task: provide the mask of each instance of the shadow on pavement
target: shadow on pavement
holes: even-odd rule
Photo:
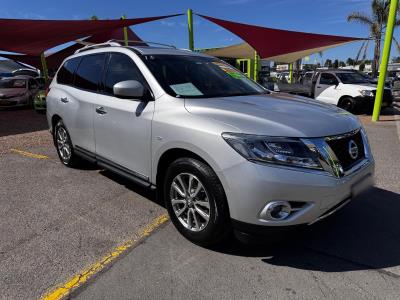
[[[135,193],[136,193],[162,207],[165,207],[164,204],[159,201],[156,196],[156,191],[152,189],[144,187],[133,182],[108,170],[102,170],[101,169],[100,174],[116,182],[121,185],[125,186],[128,189]]]
[[[22,108],[16,108],[12,109],[6,108],[8,109],[0,109],[0,137],[19,134],[34,132],[48,129],[47,121],[45,114],[39,114],[32,109]]]
[[[285,237],[285,242],[274,243],[274,241],[268,242],[263,245],[245,245],[232,241],[213,250],[236,256],[262,257],[262,261],[270,265],[283,266],[306,270],[329,272],[338,272],[360,270],[381,269],[400,266],[400,195],[383,189],[375,188],[366,194],[355,199],[340,211],[323,221],[300,231],[295,231]],[[392,276],[400,278],[400,273],[398,272]]]

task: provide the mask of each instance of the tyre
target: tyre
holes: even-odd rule
[[[75,155],[73,147],[70,136],[65,126],[61,120],[57,122],[55,128],[54,126],[54,131],[53,136],[58,155],[60,159],[63,164],[69,167],[74,167],[78,165],[81,159]]]
[[[353,98],[351,97],[344,97],[340,102],[338,106],[343,109],[350,112],[354,112],[355,108],[355,102]]]
[[[225,239],[231,231],[229,211],[224,190],[217,176],[211,168],[206,164],[199,160],[191,158],[180,158],[173,162],[168,168],[164,182],[164,196],[166,207],[169,213],[171,220],[179,232],[188,239],[193,242],[200,245],[207,246],[218,243]]]

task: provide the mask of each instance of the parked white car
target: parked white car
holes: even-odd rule
[[[367,77],[362,75],[358,72],[342,70],[328,70],[326,71],[319,72],[315,75],[314,98],[317,100],[336,105],[348,111],[352,112],[361,110],[370,111],[372,110],[375,98],[377,88],[375,84],[371,84]],[[382,107],[386,107],[391,106],[393,99],[391,89],[385,88],[383,98]]]
[[[367,75],[356,71],[335,69],[320,69],[315,72],[307,72],[303,78],[302,82],[297,84],[292,84],[276,83],[274,87],[274,91],[291,93],[310,97],[322,102],[334,105],[351,112],[371,112],[373,108],[377,87]],[[388,107],[392,105],[393,99],[392,93],[389,88],[385,88],[382,103],[382,107]]]

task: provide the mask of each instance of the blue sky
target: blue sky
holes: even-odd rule
[[[130,17],[143,17],[186,12],[187,8],[191,8],[196,12],[224,19],[263,26],[284,29],[318,33],[365,37],[369,35],[368,29],[361,25],[347,22],[345,17],[353,11],[370,12],[370,0],[223,0],[114,0],[110,1],[98,0],[59,0],[11,1],[1,0],[0,18],[49,19],[86,19],[94,14],[101,18],[119,18],[123,13]],[[175,45],[179,47],[187,47],[187,29],[186,16],[177,17],[131,27],[143,40],[162,42]],[[239,38],[227,31],[201,18],[196,16],[194,21],[195,33],[195,48],[223,46],[241,42]],[[348,57],[355,57],[360,46],[360,42],[347,45],[324,52],[323,59],[332,58],[338,58],[344,60]],[[391,55],[400,55],[394,48]],[[372,44],[370,50],[370,57],[372,52]],[[394,34],[398,37],[398,31]]]

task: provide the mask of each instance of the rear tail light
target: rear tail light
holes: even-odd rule
[[[50,91],[50,87],[48,87],[47,89],[46,87],[45,93],[45,97],[47,97]]]

